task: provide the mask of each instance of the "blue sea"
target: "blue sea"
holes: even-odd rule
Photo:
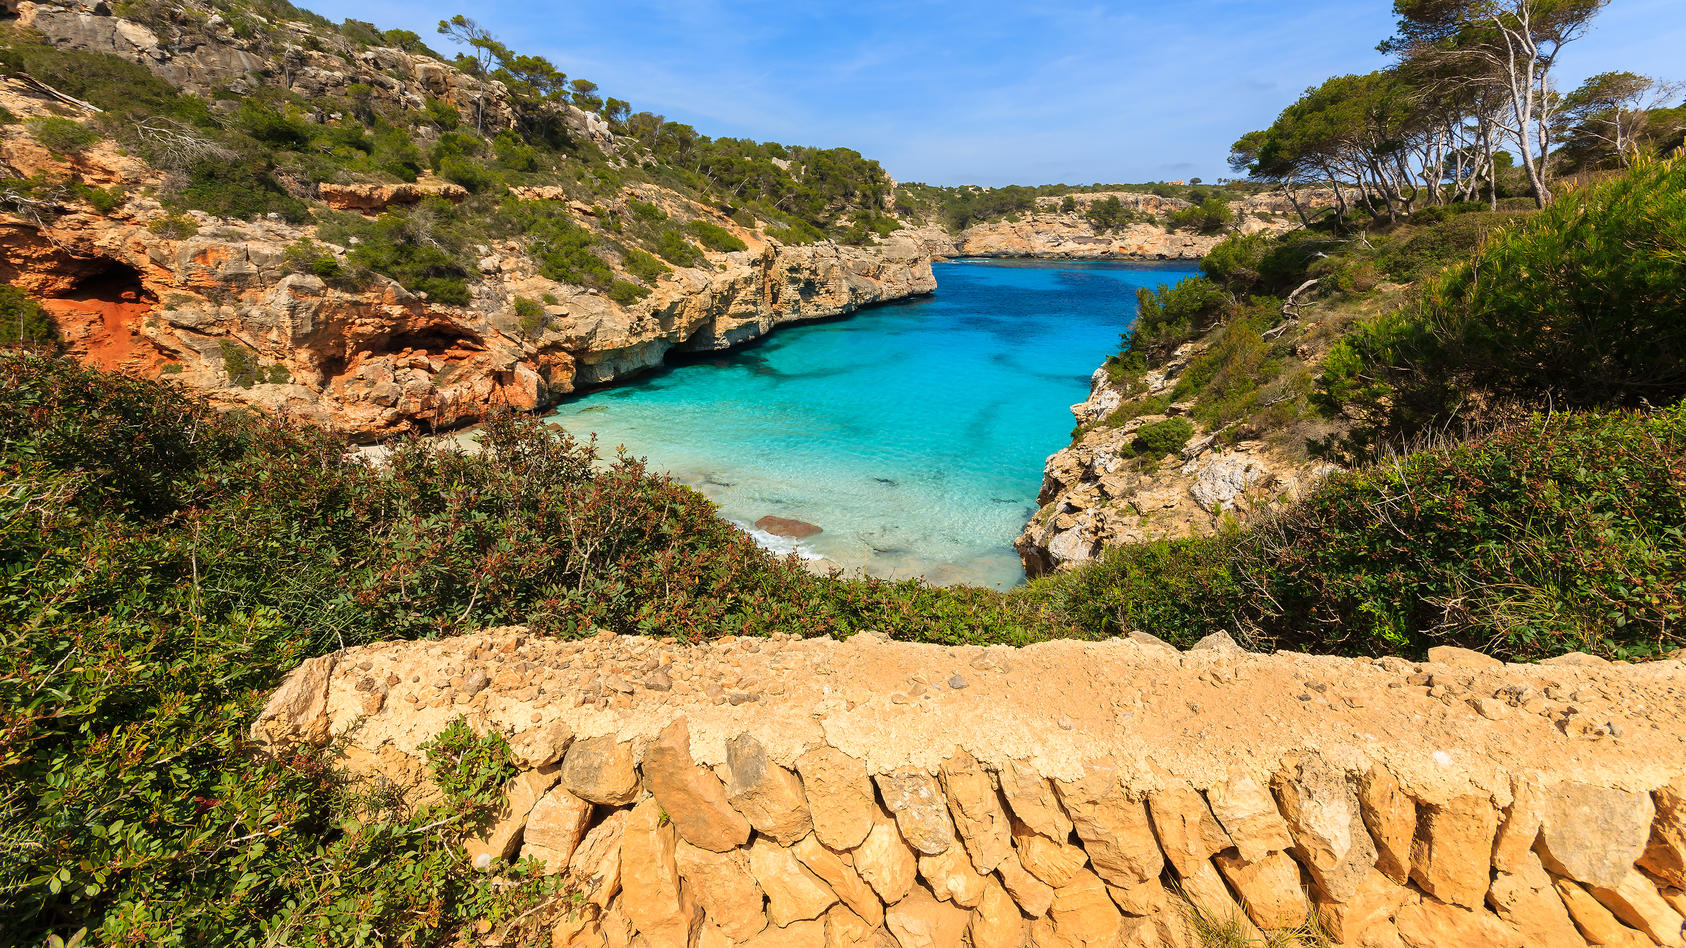
[[[765,545],[875,576],[1007,587],[1023,580],[1012,542],[1034,511],[1046,457],[1067,445],[1074,422],[1068,407],[1086,398],[1089,378],[1134,318],[1136,288],[1174,282],[1193,271],[1191,265],[1088,262],[959,261],[935,265],[939,290],[928,297],[872,308],[839,320],[781,328],[756,345],[681,362],[628,384],[570,399],[550,418],[578,436],[596,433],[605,455],[620,446],[713,499],[723,516],[746,527],[769,515],[808,521],[824,531],[799,543],[752,531]]]

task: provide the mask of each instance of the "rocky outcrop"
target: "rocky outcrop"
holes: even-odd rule
[[[1674,710],[1686,692],[1686,663],[1614,664],[1579,654],[1525,667],[1448,647],[1423,662],[1248,654],[1225,642],[1183,653],[1147,641],[1050,642],[1019,649],[896,644],[869,632],[847,640],[727,639],[696,646],[613,636],[565,643],[507,629],[439,641],[377,644],[306,663],[279,689],[251,730],[261,748],[332,745],[352,776],[383,779],[414,802],[434,799],[420,747],[457,717],[508,740],[517,769],[502,809],[465,844],[483,866],[520,854],[567,878],[580,900],[554,923],[553,945],[1201,946],[1198,917],[1262,943],[1262,933],[1298,927],[1310,914],[1338,947],[1682,945],[1681,836],[1686,723]]]
[[[324,204],[335,210],[353,210],[368,214],[377,214],[391,207],[413,205],[425,199],[437,197],[455,202],[463,200],[468,194],[466,189],[454,183],[441,181],[426,181],[413,183],[389,184],[319,184],[317,190]]]
[[[1140,428],[1171,416],[1151,413],[1112,426],[1106,420],[1126,399],[1102,368],[1093,374],[1089,399],[1071,408],[1080,428],[1072,444],[1048,458],[1038,499],[1039,509],[1014,544],[1029,575],[1035,576],[1088,563],[1108,547],[1209,533],[1227,517],[1241,521],[1306,494],[1337,467],[1300,456],[1257,436],[1228,443],[1200,432],[1179,454],[1158,458],[1139,458],[1132,446]],[[1163,394],[1173,387],[1176,374],[1188,363],[1191,347],[1187,347],[1150,375],[1147,395]],[[1171,405],[1168,411],[1185,416],[1186,405]]]

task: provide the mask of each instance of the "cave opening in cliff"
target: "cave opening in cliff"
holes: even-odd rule
[[[48,293],[42,302],[74,349],[87,361],[107,370],[133,370],[156,361],[157,354],[141,342],[139,331],[143,320],[157,303],[156,295],[147,289],[137,268],[119,261],[103,257],[76,261],[69,282],[60,291]]]
[[[130,306],[137,305],[149,306],[156,303],[156,296],[146,288],[139,272],[135,267],[110,258],[102,258],[87,263],[88,270],[63,291],[53,294],[52,298],[81,302]]]
[[[466,358],[470,353],[484,350],[483,339],[454,327],[436,325],[417,328],[395,334],[387,338],[377,351],[400,353],[408,350],[424,352],[448,360]]]

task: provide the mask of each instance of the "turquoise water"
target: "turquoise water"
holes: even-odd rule
[[[841,320],[782,328],[754,346],[670,367],[632,384],[571,399],[551,417],[576,435],[597,434],[606,454],[619,445],[712,498],[726,517],[746,526],[766,515],[800,519],[824,529],[798,545],[751,531],[767,545],[882,577],[1011,586],[1023,578],[1011,543],[1034,512],[1046,457],[1066,444],[1074,421],[1068,407],[1087,396],[1089,377],[1133,318],[1136,288],[1174,282],[1192,271],[1189,265],[1014,261],[937,263],[938,291],[929,297],[868,309]]]

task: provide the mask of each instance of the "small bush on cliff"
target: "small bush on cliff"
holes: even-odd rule
[[[56,324],[43,307],[20,290],[9,285],[0,284],[0,347],[17,347],[34,351],[52,351],[60,342]]]
[[[51,116],[29,120],[27,124],[32,136],[53,155],[61,157],[77,155],[101,139],[100,134],[92,128],[67,118]]]
[[[707,221],[697,220],[687,225],[687,229],[698,238],[705,248],[718,252],[740,251],[747,249],[747,245],[740,239],[724,228]]]
[[[1136,455],[1151,458],[1156,458],[1180,452],[1194,433],[1194,426],[1186,418],[1172,417],[1161,421],[1143,425],[1137,432],[1129,447]]]

